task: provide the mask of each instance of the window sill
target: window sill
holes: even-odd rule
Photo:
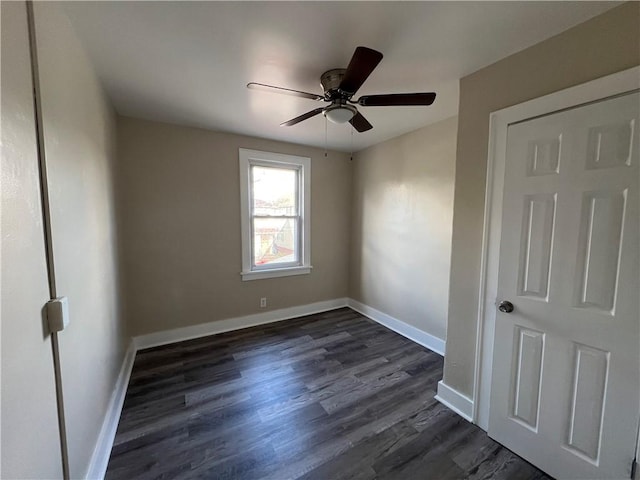
[[[298,266],[296,267],[291,267],[276,269],[253,271],[245,271],[241,272],[242,280],[246,281],[280,277],[307,274],[311,272],[312,266]]]

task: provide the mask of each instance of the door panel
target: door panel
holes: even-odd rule
[[[639,264],[638,201],[638,117],[640,94],[633,93],[509,126],[507,137],[507,155],[497,300],[509,300],[515,305],[512,313],[497,312],[489,425],[489,435],[552,475],[561,478],[628,478],[634,454],[640,402]]]
[[[525,195],[524,200],[522,242],[520,252],[520,264],[518,280],[519,290],[518,295],[532,297],[548,301],[548,291],[552,241],[553,235],[556,198],[554,194],[538,194],[536,195]]]
[[[601,431],[604,408],[604,400],[606,389],[606,382],[608,374],[610,353],[583,345],[574,343],[575,359],[573,370],[573,389],[571,403],[570,423],[567,444],[571,449],[584,455],[593,462],[597,461],[600,448]]]
[[[578,242],[578,253],[575,284],[576,296],[575,305],[582,308],[593,309],[609,315],[613,314],[614,303],[618,273],[620,246],[622,238],[623,216],[625,207],[626,189],[622,191],[607,191],[585,192],[583,195],[580,230]]]
[[[539,402],[544,344],[544,334],[515,325],[515,342],[516,348],[514,358],[514,364],[512,368],[515,377],[512,383],[511,397],[512,397],[510,413],[513,418],[519,420],[533,430],[537,430],[539,410]]]

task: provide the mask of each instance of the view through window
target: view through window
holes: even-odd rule
[[[299,218],[299,170],[295,168],[277,168],[254,165],[251,168],[252,207],[253,265],[258,267],[264,265],[292,263],[296,265],[300,264],[300,249],[298,244]]]

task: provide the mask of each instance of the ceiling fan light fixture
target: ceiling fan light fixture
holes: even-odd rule
[[[323,114],[327,119],[333,123],[340,124],[345,123],[352,119],[357,112],[356,108],[352,106],[344,104],[330,106],[323,110]]]

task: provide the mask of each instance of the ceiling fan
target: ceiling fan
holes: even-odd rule
[[[383,58],[382,53],[366,47],[359,46],[355,50],[347,69],[331,69],[321,75],[321,84],[325,95],[309,93],[291,89],[252,82],[246,85],[251,89],[258,89],[330,103],[330,105],[317,108],[281,124],[281,126],[291,126],[322,113],[327,119],[335,123],[344,123],[348,121],[358,132],[364,132],[374,128],[358,110],[355,105],[364,106],[428,106],[434,102],[436,94],[432,92],[368,95],[353,100],[351,99]]]

